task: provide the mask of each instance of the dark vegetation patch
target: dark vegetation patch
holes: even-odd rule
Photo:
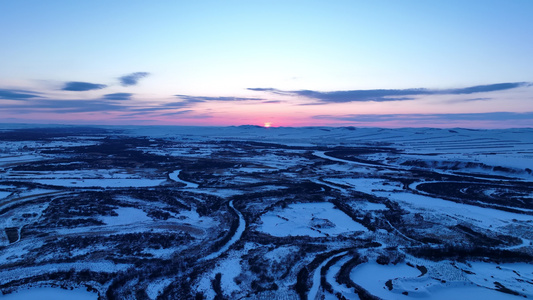
[[[58,259],[67,262],[71,262],[89,260],[96,260],[103,258],[109,259],[118,263],[127,257],[130,262],[132,258],[151,258],[152,256],[147,250],[152,249],[156,250],[163,249],[167,249],[185,246],[196,239],[187,233],[180,232],[170,233],[138,232],[140,233],[113,234],[108,236],[104,235],[68,236],[61,238],[50,240],[44,245],[40,249],[41,256],[53,255],[56,253],[62,253],[69,254],[64,259]],[[80,255],[72,255],[78,250],[82,250],[87,249],[87,253]]]
[[[432,247],[427,245],[423,245],[419,247],[407,249],[407,252],[417,257],[425,258],[434,261],[449,260],[462,261],[483,259],[498,263],[509,263],[529,261],[533,261],[533,255],[528,253],[488,247],[452,245],[447,245],[439,247]]]
[[[6,227],[5,230],[5,232],[9,241],[9,243],[13,243],[19,240],[19,228],[17,227]]]
[[[73,126],[71,127],[59,127],[39,128],[17,129],[6,131],[0,131],[0,140],[11,141],[27,141],[34,140],[38,141],[70,136],[99,136],[109,134],[111,131],[102,128],[90,127]]]
[[[490,183],[492,184],[486,184],[470,182],[434,182],[418,184],[417,188],[424,192],[436,195],[443,198],[480,206],[492,206],[493,208],[500,209],[517,213],[527,214],[528,213],[514,208],[533,209],[533,200],[530,196],[533,192],[533,188],[529,183],[521,182],[515,182],[504,184]],[[485,191],[494,191],[490,195]]]
[[[92,281],[100,284],[104,284],[109,281],[113,276],[113,274],[97,272],[94,272],[86,269],[78,271],[72,269],[67,271],[58,271],[46,272],[30,277],[9,281],[0,285],[0,293],[9,293],[15,291],[17,287],[23,287],[32,284],[41,282],[48,285],[49,281],[63,283],[56,286],[66,289],[71,289],[69,282],[87,282]],[[95,292],[98,291],[86,283],[81,285],[86,287],[88,291]]]
[[[323,262],[330,257],[347,250],[345,249],[339,249],[334,251],[325,253],[318,254],[311,262],[300,270],[297,275],[297,281],[293,288],[297,293],[302,300],[307,299],[307,294],[311,286],[312,276],[315,269]]]
[[[215,242],[211,245],[211,252],[215,252],[220,250],[221,246],[222,247],[231,240],[231,239],[235,234],[238,228],[239,224],[239,217],[235,211],[229,207],[229,203],[227,209],[228,209],[232,217],[230,218],[232,219],[230,225],[231,223],[229,230],[226,232],[221,232],[222,235],[223,233],[223,237]]]
[[[513,295],[519,296],[521,294],[517,292],[510,289],[506,287],[502,284],[499,282],[495,281],[494,284],[497,290],[501,292]]]
[[[480,232],[475,231],[469,227],[464,225],[459,224],[454,226],[454,228],[461,232],[465,233],[466,237],[471,240],[471,243],[480,246],[486,246],[493,247],[498,246],[502,244],[502,241],[490,237]]]
[[[380,162],[373,161],[361,158],[360,156],[369,154],[382,153],[386,153],[397,154],[401,152],[394,148],[384,148],[374,147],[372,148],[354,148],[342,150],[337,150],[325,152],[326,155],[337,158],[355,162],[376,165],[387,166]]]
[[[147,204],[152,203],[162,203],[166,204],[165,210],[175,212],[177,213],[183,209],[190,210],[192,203],[199,204],[198,200],[188,195],[177,189],[166,187],[152,187],[148,188],[140,188],[119,190],[115,192],[114,196],[115,200],[119,196],[127,196],[143,202]],[[121,205],[133,205],[126,200],[118,200]]]

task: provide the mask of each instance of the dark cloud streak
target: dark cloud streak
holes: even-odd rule
[[[119,77],[120,84],[123,86],[133,86],[138,84],[139,80],[151,74],[147,72],[136,72],[130,74]]]
[[[111,94],[107,94],[103,96],[103,99],[108,100],[130,100],[133,94],[131,93],[115,93]]]
[[[201,96],[179,95],[174,95],[177,97],[186,101],[191,102],[197,102],[220,101],[229,102],[236,101],[234,102],[245,101],[260,101],[265,99],[259,98],[252,98],[230,97],[215,97]]]
[[[118,105],[100,100],[30,100],[23,103],[26,105],[12,105],[0,107],[0,109],[9,110],[14,110],[23,111],[24,113],[37,112],[71,113],[90,112],[122,111],[127,110],[127,107]]]
[[[217,97],[201,96],[179,95],[173,95],[183,101],[172,102],[164,104],[165,107],[170,108],[181,108],[190,107],[195,105],[199,103],[214,102],[232,102],[255,101],[261,101],[266,100],[261,98],[252,98],[230,97]]]
[[[312,117],[313,119],[339,121],[362,123],[390,122],[399,121],[415,121],[420,122],[443,121],[500,121],[523,120],[533,120],[533,112],[515,113],[517,112],[492,112],[490,113],[461,113],[439,114],[364,114],[334,115],[317,115]]]
[[[463,103],[472,102],[485,101],[489,101],[494,99],[492,98],[471,98],[467,99],[460,99],[447,101],[447,103]]]
[[[0,99],[13,100],[24,100],[42,97],[36,92],[28,91],[24,90],[6,89],[0,89]]]
[[[64,87],[60,90],[67,91],[85,91],[102,89],[107,87],[107,85],[101,84],[97,84],[85,82],[77,82],[73,81],[71,82],[66,82]]]
[[[328,92],[324,92],[309,90],[285,91],[272,88],[248,88],[248,90],[255,91],[266,92],[283,95],[299,96],[319,100],[316,104],[331,103],[364,102],[374,101],[375,102],[401,101],[416,100],[412,96],[431,95],[463,95],[479,93],[500,91],[512,89],[520,87],[533,86],[533,84],[526,82],[517,82],[513,83],[501,83],[486,85],[481,85],[464,88],[446,89],[439,90],[439,89],[414,88],[408,89],[385,89],[363,90],[334,91]],[[312,105],[312,103],[305,105]]]

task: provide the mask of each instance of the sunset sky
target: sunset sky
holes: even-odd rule
[[[0,123],[23,123],[162,125],[226,125],[321,126],[431,127],[505,128],[533,126],[533,0],[371,1],[275,1],[125,1],[96,0],[88,1],[0,0]]]

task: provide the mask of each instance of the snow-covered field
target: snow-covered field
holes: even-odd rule
[[[495,290],[498,286],[497,281],[507,287],[520,292],[527,297],[533,297],[533,291],[525,281],[531,281],[533,277],[533,264],[500,264],[477,262],[458,263],[447,261],[438,262],[424,261],[422,266],[427,269],[428,273],[424,274],[411,262],[407,261],[393,265],[381,265],[375,262],[369,262],[356,266],[351,273],[352,280],[366,289],[374,295],[384,299],[465,299],[481,297],[485,299],[518,299],[515,295],[503,293]]]
[[[321,203],[308,203],[290,204],[287,208],[271,211],[265,214],[261,218],[262,225],[257,229],[273,236],[309,236],[314,237],[333,236],[367,230],[364,226],[354,221],[340,210],[336,209],[332,203],[323,202]]]
[[[12,194],[11,192],[0,191],[0,200],[5,198]]]
[[[68,290],[59,288],[45,287],[40,287],[38,288],[33,288],[25,290],[21,290],[11,294],[0,296],[0,299],[11,300],[26,300],[30,299],[49,300],[69,300],[73,299],[80,300],[94,300],[98,299],[98,295],[81,289]]]
[[[110,225],[114,226],[119,225],[126,225],[134,223],[147,222],[152,220],[145,212],[139,209],[131,207],[121,207],[115,210],[116,216],[104,216],[100,218],[106,225]]]

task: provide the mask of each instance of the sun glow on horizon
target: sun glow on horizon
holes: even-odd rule
[[[272,123],[270,122],[265,122],[264,125],[265,128],[268,128],[272,126]]]

